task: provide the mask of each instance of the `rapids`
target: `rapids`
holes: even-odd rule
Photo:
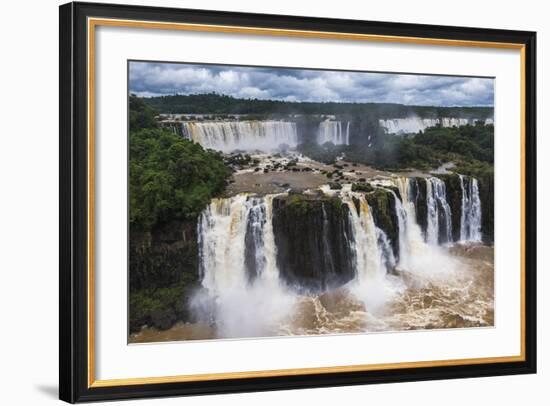
[[[331,334],[413,329],[488,326],[493,324],[492,248],[479,243],[480,204],[476,179],[462,177],[463,202],[460,241],[452,241],[451,216],[444,183],[434,176],[426,178],[427,231],[423,233],[416,219],[416,199],[411,178],[397,177],[375,184],[393,197],[394,214],[398,224],[398,256],[394,255],[392,244],[385,231],[376,224],[373,212],[363,192],[353,192],[350,183],[339,190],[332,190],[327,186],[311,191],[342,202],[342,212],[348,225],[342,232],[353,267],[354,277],[338,286],[315,287],[297,286],[285,279],[283,269],[288,264],[279,257],[273,225],[274,199],[289,199],[288,193],[261,195],[242,193],[226,198],[214,199],[201,215],[198,226],[201,288],[192,299],[192,306],[201,334],[189,327],[177,326],[183,339],[249,337],[287,335]],[[326,203],[321,203],[318,222],[319,250],[330,251],[333,230]],[[334,261],[329,251],[324,257],[328,268],[335,265],[327,263]]]

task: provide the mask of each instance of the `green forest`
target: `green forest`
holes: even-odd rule
[[[480,124],[449,128],[437,127],[428,128],[425,132],[406,136],[398,136],[385,134],[381,130],[373,139],[372,143],[364,145],[335,145],[328,143],[321,145],[314,143],[301,144],[297,147],[301,152],[313,159],[330,164],[335,162],[336,158],[344,154],[347,161],[368,164],[379,169],[392,170],[416,169],[423,170],[432,170],[447,162],[454,162],[459,173],[475,175],[481,169],[492,170],[494,151],[494,129],[492,125],[484,125]]]
[[[412,115],[416,115],[426,118],[434,118],[451,116],[455,117],[483,119],[493,115],[493,107],[449,107],[415,106],[387,103],[377,103],[293,102],[273,100],[247,99],[241,99],[215,93],[207,94],[176,95],[153,97],[143,99],[147,104],[162,114],[241,114],[264,115],[309,114],[369,114],[381,119],[390,118],[403,118]]]
[[[129,166],[130,280],[130,331],[134,332],[144,325],[154,326],[158,328],[168,328],[177,320],[186,319],[185,293],[191,291],[197,284],[197,261],[196,224],[198,215],[216,195],[223,191],[230,172],[219,153],[204,150],[200,145],[184,139],[165,129],[158,127],[155,117],[158,113],[139,98],[130,97],[129,110],[130,131]]]
[[[149,231],[169,221],[195,219],[213,196],[223,191],[226,179],[231,174],[224,164],[221,154],[211,151],[206,151],[199,145],[176,135],[171,131],[157,127],[155,119],[156,112],[137,98],[131,97],[130,105],[130,226],[143,231]]]

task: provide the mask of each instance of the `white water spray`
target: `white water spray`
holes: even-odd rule
[[[317,139],[319,144],[323,144],[327,142],[330,142],[336,145],[349,145],[350,140],[350,136],[349,132],[350,128],[350,122],[343,123],[339,121],[334,121],[326,120],[319,123],[318,137]]]
[[[383,119],[379,120],[379,125],[389,134],[403,134],[416,133],[427,130],[426,128],[438,126],[445,127],[458,127],[468,125],[468,124],[473,125],[477,121],[481,121],[491,125],[492,119],[481,120],[477,119],[455,118],[450,117],[440,118],[423,118],[412,116],[413,117],[390,119]]]
[[[479,193],[478,180],[472,177],[466,177],[459,174],[462,192],[462,211],[460,227],[460,241],[465,242],[479,242],[482,240],[481,229],[481,203]]]
[[[257,197],[242,194],[226,199],[213,199],[208,207],[201,215],[198,227],[199,241],[199,259],[203,290],[194,301],[195,309],[203,318],[206,314],[215,324],[219,334],[224,337],[253,336],[276,333],[277,327],[292,309],[294,298],[284,287],[280,280],[276,260],[276,249],[272,226],[272,202],[274,195]],[[247,235],[254,254],[256,276],[250,275],[245,262],[245,256]]]
[[[426,178],[427,223],[426,240],[429,244],[448,243],[453,242],[452,233],[452,225],[451,210],[447,201],[445,184],[442,180],[435,177]],[[444,224],[440,225],[440,219],[442,219]],[[443,233],[439,233],[443,226]]]
[[[221,151],[226,153],[236,150],[252,151],[257,150],[268,152],[276,150],[282,145],[290,147],[295,147],[298,142],[296,123],[285,121],[212,121],[208,122],[182,122],[182,132],[185,138],[190,139],[198,143],[203,147]]]

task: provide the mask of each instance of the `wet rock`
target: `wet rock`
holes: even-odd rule
[[[352,191],[361,192],[370,192],[374,191],[374,187],[371,184],[367,183],[353,183],[352,186]]]
[[[273,228],[277,250],[277,262],[281,275],[288,285],[296,289],[311,292],[318,292],[343,285],[353,278],[354,274],[349,243],[347,236],[351,235],[350,224],[348,220],[348,207],[337,198],[325,197],[312,197],[300,194],[289,196],[281,196],[273,199]]]
[[[460,226],[462,211],[462,189],[459,175],[453,173],[451,174],[438,174],[437,177],[445,182],[445,184],[447,201],[451,209],[452,229],[452,236],[454,241],[458,241],[460,238]]]
[[[399,228],[395,208],[395,199],[391,192],[383,188],[375,188],[374,191],[365,194],[365,197],[372,211],[375,224],[384,231],[391,243],[394,255],[397,260],[399,257]]]

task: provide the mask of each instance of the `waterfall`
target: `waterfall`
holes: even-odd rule
[[[430,244],[447,243],[452,242],[452,227],[451,210],[447,200],[445,183],[441,180],[435,177],[426,178],[427,223],[426,240]]]
[[[414,179],[406,178],[396,178],[395,180],[399,193],[399,197],[390,189],[395,201],[395,208],[399,229],[399,257],[398,266],[400,269],[415,273],[434,275],[438,273],[445,273],[450,271],[455,265],[449,258],[445,251],[437,243],[429,244],[423,238],[421,229],[417,222],[416,217],[415,199],[416,195],[411,185]],[[439,211],[445,211],[442,209],[438,208]],[[439,202],[436,196],[435,201]]]
[[[257,197],[240,194],[226,199],[214,199],[201,215],[198,223],[200,272],[203,287],[217,295],[224,291],[246,287],[250,278],[249,274],[263,280],[270,281],[277,281],[279,276],[276,261],[276,252],[272,224],[272,202],[274,195],[268,195],[264,197]],[[248,262],[246,252],[252,253]]]
[[[445,182],[437,177],[417,178],[396,177],[390,180],[373,180],[372,185],[387,192],[383,200],[371,194],[381,192],[353,192],[351,184],[346,184],[339,190],[332,190],[328,186],[321,188],[325,196],[318,198],[313,194],[293,201],[293,195],[257,195],[245,193],[226,198],[213,199],[201,214],[197,225],[201,289],[197,293],[191,304],[198,320],[211,322],[220,337],[258,336],[278,334],[280,327],[291,320],[295,307],[304,297],[321,296],[339,287],[364,304],[368,314],[376,314],[403,285],[401,274],[430,279],[447,276],[462,266],[443,245],[452,241],[452,220]],[[481,209],[477,179],[460,175],[462,191],[462,210],[460,237],[461,241],[480,241]],[[426,205],[426,233],[424,237],[416,217],[418,204]],[[419,192],[419,182],[426,181],[426,199]],[[323,279],[332,283],[311,284]],[[392,241],[399,245],[395,252],[392,246]],[[304,271],[311,262],[316,265]],[[313,285],[315,290],[306,290]]]
[[[403,255],[403,264],[407,264],[410,259],[415,255],[419,254],[423,251],[425,246],[422,234],[421,229],[416,220],[416,211],[414,202],[410,187],[411,179],[407,178],[397,178],[396,182],[401,199],[400,203],[398,198],[396,198],[396,209],[398,212],[398,218],[402,219],[405,228],[403,238],[401,235],[402,232],[400,227],[400,259],[402,253]],[[401,247],[401,239],[405,240],[405,247]]]
[[[426,128],[433,127],[440,125],[442,127],[457,127],[475,123],[477,120],[488,124],[492,123],[492,119],[481,120],[477,119],[455,118],[446,117],[442,118],[422,118],[414,116],[413,117],[389,119],[380,119],[379,122],[380,127],[384,128],[388,134],[398,134],[417,133],[426,129]]]
[[[473,242],[479,242],[482,240],[481,231],[481,203],[479,194],[478,182],[476,178],[459,175],[462,192],[462,210],[460,226],[460,240],[464,242],[472,241]]]
[[[380,261],[382,266],[386,271],[394,269],[396,265],[396,261],[390,241],[387,236],[385,232],[380,228],[376,227],[376,232],[379,250],[380,252]]]
[[[277,283],[279,276],[278,269],[276,263],[276,252],[272,224],[272,203],[273,195],[268,195],[264,197],[251,197],[248,201],[248,208],[247,229],[245,235],[245,261],[250,263],[247,266],[248,274],[272,283]],[[246,257],[251,257],[251,260],[246,261]],[[253,255],[246,255],[249,251]]]
[[[318,144],[322,145],[327,142],[330,142],[336,145],[349,145],[349,136],[350,122],[343,123],[339,121],[334,121],[326,120],[319,123],[318,136]]]
[[[363,193],[344,192],[341,196],[342,200],[349,208],[348,216],[351,224],[350,252],[353,258],[355,270],[355,278],[348,286],[355,296],[364,303],[366,308],[371,314],[376,313],[394,296],[398,288],[386,277],[388,272],[393,270],[395,266],[395,260],[390,242],[383,230],[376,226],[371,209],[367,202]]]
[[[192,306],[200,318],[207,318],[214,322],[221,335],[227,337],[247,335],[256,336],[271,331],[292,308],[293,298],[286,293],[280,280],[276,259],[276,250],[272,224],[272,202],[274,195],[259,197],[240,194],[234,197],[223,199],[213,199],[209,206],[202,212],[198,224],[199,268],[203,291],[194,300]]]
[[[241,288],[246,285],[248,279],[246,272],[244,259],[245,243],[245,235],[248,215],[247,194],[243,194],[227,199],[214,199],[201,215],[198,223],[199,269],[203,287],[216,296],[221,295],[225,292]]]
[[[407,228],[408,219],[407,212],[404,207],[401,200],[393,190],[389,189],[388,191],[390,192],[394,200],[396,216],[398,221],[398,228],[399,232],[398,236],[399,248],[399,262],[400,266],[407,267],[409,255],[409,246]]]
[[[349,206],[349,219],[353,233],[351,252],[354,257],[356,276],[356,280],[360,282],[375,278],[386,274],[386,268],[382,266],[382,253],[379,249],[378,242],[377,227],[375,226],[371,211],[367,203],[363,194],[352,194],[352,196],[343,196],[343,201]],[[353,198],[358,202],[357,208],[353,200]]]
[[[198,143],[205,148],[217,150],[227,153],[236,150],[252,151],[257,150],[268,152],[276,150],[282,145],[289,147],[295,147],[298,141],[296,123],[284,121],[226,121],[192,122],[182,122],[182,133],[185,138],[190,139]]]

